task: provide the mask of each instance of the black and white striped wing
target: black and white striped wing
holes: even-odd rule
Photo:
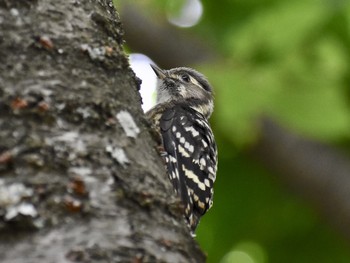
[[[181,198],[185,206],[185,213],[194,231],[200,217],[212,206],[213,190],[213,186],[216,175],[217,164],[216,153],[217,149],[211,129],[207,121],[201,114],[189,107],[176,106],[165,111],[160,119],[160,132],[162,137],[164,149],[166,153],[164,157],[167,165],[168,174],[175,190]]]

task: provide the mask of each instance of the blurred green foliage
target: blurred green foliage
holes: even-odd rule
[[[305,135],[327,141],[334,141],[349,139],[350,121],[349,95],[350,21],[350,11],[349,4],[344,1],[321,1],[308,0],[304,1],[277,1],[273,4],[268,0],[269,6],[252,8],[247,11],[246,17],[236,16],[234,11],[223,10],[236,10],[244,1],[227,1],[220,16],[230,18],[234,21],[226,21],[227,25],[213,37],[225,56],[225,62],[213,70],[204,66],[203,70],[215,85],[217,91],[216,116],[220,130],[226,131],[231,135],[233,130],[236,136],[230,138],[237,143],[243,143],[251,140],[255,129],[253,120],[261,114],[265,114],[275,117],[283,124]],[[214,6],[208,0],[207,13],[199,27],[204,27],[199,31],[204,32],[207,25],[215,26],[220,18],[214,17],[211,11]]]
[[[216,88],[216,108],[213,123],[219,144],[219,171],[215,191],[214,209],[206,215],[198,231],[198,239],[204,249],[208,254],[208,262],[219,262],[228,251],[237,251],[240,243],[248,241],[260,245],[266,255],[251,262],[306,262],[350,262],[349,245],[317,214],[301,200],[291,194],[277,182],[273,182],[273,177],[238,149],[255,139],[257,129],[255,120],[262,115],[272,116],[284,125],[301,134],[328,142],[339,142],[349,140],[350,122],[350,66],[350,6],[347,1],[317,1],[313,0],[293,1],[203,1],[205,12],[203,19],[196,29],[204,36],[209,37],[223,57],[216,65],[202,65],[201,69]],[[250,262],[242,260],[231,259],[223,262]]]
[[[203,219],[198,229],[197,238],[208,257],[208,263],[246,263],[250,262],[259,263],[350,262],[350,248],[348,243],[305,201],[295,195],[246,154],[245,150],[256,138],[258,128],[256,120],[263,115],[271,116],[281,124],[298,133],[325,142],[349,145],[350,134],[350,3],[346,0],[219,0],[215,1],[203,0],[204,14],[200,23],[193,28],[184,30],[189,31],[205,40],[219,54],[220,60],[195,66],[206,75],[214,87],[216,94],[216,106],[212,122],[219,150],[219,167],[215,189],[214,206]],[[153,12],[167,12],[168,5],[166,0],[151,0],[147,2]]]
[[[349,245],[308,206],[304,204],[302,200],[288,192],[277,182],[259,165],[252,165],[252,161],[247,157],[240,155],[233,157],[221,152],[219,171],[215,189],[214,206],[202,219],[197,232],[197,239],[208,256],[208,263],[245,263],[251,261],[220,261],[230,251],[237,251],[240,245],[249,242],[262,248],[263,256],[253,261],[255,263],[296,263],[308,263],[312,262],[325,263],[333,262],[344,263],[349,262],[350,258]],[[223,144],[219,144],[219,149],[229,150]],[[251,256],[250,251],[245,251]]]
[[[287,0],[251,1],[239,0],[227,1],[203,1],[205,13],[201,22],[194,30],[210,41],[223,57],[214,65],[201,65],[201,69],[212,83],[216,91],[216,106],[213,123],[219,148],[219,171],[215,191],[214,208],[204,217],[198,232],[198,239],[204,249],[208,254],[208,262],[258,262],[292,262],[350,262],[349,245],[313,209],[287,190],[260,166],[253,161],[241,151],[242,147],[254,141],[258,130],[256,119],[264,114],[273,117],[280,123],[301,134],[330,143],[349,141],[350,128],[350,4],[346,1]],[[243,251],[238,247],[243,241],[259,245],[265,256],[251,260],[233,258],[222,258],[229,251]]]

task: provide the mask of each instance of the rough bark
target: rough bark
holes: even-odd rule
[[[123,41],[121,24],[111,1],[105,0],[86,1],[48,0],[0,0],[0,222],[0,262],[203,262],[206,258],[190,235],[182,217],[180,203],[174,196],[140,106],[140,97],[137,91],[139,83],[131,69],[121,47]]]

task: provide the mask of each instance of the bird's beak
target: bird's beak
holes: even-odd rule
[[[150,65],[159,79],[163,79],[167,77],[166,76],[163,70],[158,67],[154,65],[150,64]]]

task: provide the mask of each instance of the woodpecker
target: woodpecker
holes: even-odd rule
[[[200,219],[212,205],[213,201],[213,186],[216,178],[217,166],[217,148],[211,128],[208,121],[213,111],[213,91],[207,79],[200,73],[190,68],[182,67],[175,68],[168,70],[163,70],[152,64],[151,66],[158,78],[156,93],[157,92],[156,105],[147,112],[146,115],[157,135],[159,139],[161,155],[165,162],[168,176],[173,186],[175,192],[180,198],[184,206],[184,215],[193,235]]]

